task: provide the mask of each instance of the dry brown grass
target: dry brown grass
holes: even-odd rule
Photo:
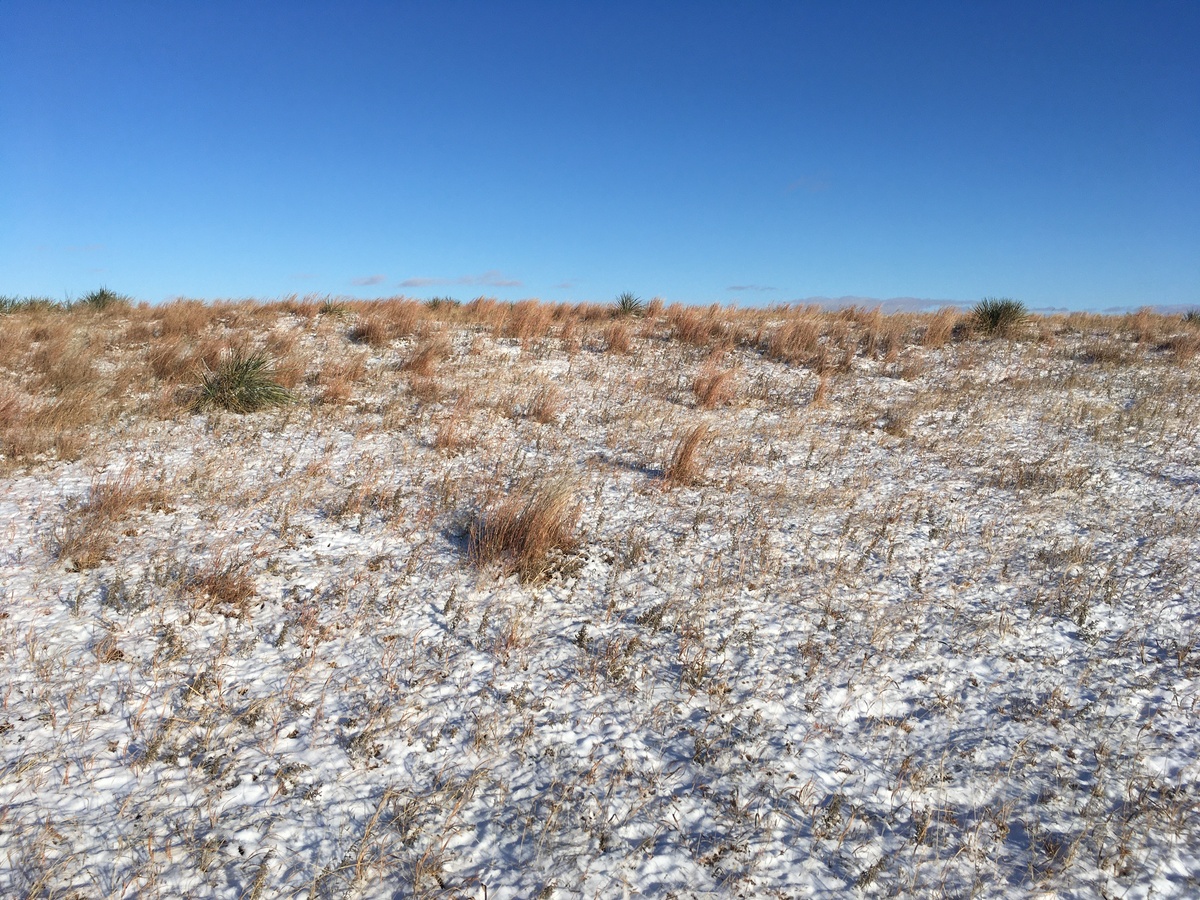
[[[710,347],[725,334],[725,323],[719,315],[720,309],[714,306],[704,310],[682,307],[674,303],[666,312],[667,318],[671,326],[673,338],[685,344],[700,347]]]
[[[701,478],[701,453],[713,440],[715,433],[711,426],[704,422],[686,429],[677,435],[675,446],[670,459],[665,466],[663,476],[667,486],[684,486],[696,484]]]
[[[549,333],[554,317],[553,307],[535,300],[524,300],[511,305],[498,332],[501,336],[523,341],[541,339]]]
[[[808,365],[818,358],[822,346],[821,339],[824,329],[824,321],[815,315],[807,314],[786,322],[768,336],[764,350],[767,356],[772,359],[794,365]]]
[[[135,510],[162,501],[161,493],[144,481],[126,474],[114,479],[94,482],[84,503],[68,513],[53,535],[53,547],[56,557],[66,562],[69,568],[82,570],[96,568],[105,560],[118,538],[115,525]]]
[[[193,380],[199,363],[187,342],[179,335],[161,338],[149,347],[147,359],[150,371],[156,379],[168,383],[177,383]]]
[[[326,364],[313,378],[317,385],[321,387],[320,399],[323,403],[340,404],[349,399],[353,391],[353,386],[365,378],[367,371],[367,352],[363,351],[342,357],[331,363]]]
[[[193,597],[193,607],[198,610],[209,610],[240,619],[248,619],[250,601],[257,593],[254,579],[249,573],[249,562],[235,555],[228,556],[218,553],[214,558],[192,569],[184,580],[183,586]]]
[[[1189,333],[1175,335],[1168,339],[1167,346],[1174,354],[1178,362],[1182,364],[1189,362],[1200,353],[1200,333],[1193,331]]]
[[[516,573],[524,583],[542,580],[564,563],[568,555],[578,547],[577,527],[582,508],[567,480],[554,480],[541,484],[526,483],[484,510],[471,525],[468,536],[470,558],[481,568],[499,562],[506,574]]]
[[[830,376],[827,372],[820,375],[820,376],[811,401],[811,405],[818,408],[824,407],[828,403],[828,398],[830,382]]]
[[[468,428],[470,405],[464,398],[460,398],[436,427],[433,445],[435,449],[451,455],[459,453],[469,448],[473,443]]]
[[[348,331],[347,336],[352,342],[378,348],[387,345],[391,339],[391,334],[387,322],[380,316],[374,314],[360,320]]]
[[[107,413],[107,405],[102,403],[99,393],[82,386],[51,399],[27,401],[15,392],[10,392],[6,400],[5,424],[0,429],[0,448],[8,461],[27,463],[52,455],[61,460],[76,460],[89,443],[88,433]]]
[[[562,392],[553,385],[542,385],[535,393],[530,403],[526,413],[528,417],[542,424],[553,424],[557,422],[562,403]]]
[[[701,408],[710,409],[731,403],[736,395],[735,373],[731,370],[720,370],[708,368],[696,376],[691,387]]]
[[[606,350],[611,353],[626,354],[630,352],[632,344],[629,329],[624,321],[614,321],[607,326],[604,331],[604,338]]]
[[[217,312],[216,308],[195,300],[178,300],[160,307],[159,334],[164,337],[176,336],[195,337],[202,333],[216,317]]]
[[[402,366],[404,370],[423,377],[430,377],[436,374],[440,364],[449,357],[452,351],[452,346],[448,338],[444,335],[439,333],[423,342]]]
[[[961,311],[953,307],[943,307],[927,319],[921,338],[922,345],[935,350],[945,345],[953,336],[956,328],[963,317]]]

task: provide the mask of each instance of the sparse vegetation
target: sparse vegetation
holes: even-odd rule
[[[0,321],[0,686],[0,896],[513,896],[657,894],[943,896],[1186,894],[1200,835],[1193,699],[1200,666],[1192,587],[1200,581],[1197,448],[1200,444],[1200,332],[1177,313],[1029,315],[1017,341],[978,340],[971,312],[650,307],[637,321],[606,304],[368,302],[312,296],[271,301],[82,307],[13,299]],[[277,416],[195,415],[202,377],[258,355],[261,375],[297,401]],[[377,345],[349,340],[350,329],[372,319],[387,337]],[[619,325],[631,352],[608,352]]]

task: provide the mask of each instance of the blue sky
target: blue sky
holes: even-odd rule
[[[621,290],[688,303],[783,303],[816,296],[974,301],[985,295],[1017,297],[1033,307],[1105,308],[1200,304],[1200,3],[988,3],[432,2],[428,3],[78,2],[2,0],[0,21],[0,294],[77,296],[102,284],[151,302],[173,297],[274,297],[294,293],[611,300]]]

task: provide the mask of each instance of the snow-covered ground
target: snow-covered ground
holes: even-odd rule
[[[77,329],[111,336],[93,351],[96,384],[123,384],[72,459],[10,459],[0,484],[0,895],[18,897],[176,897],[755,898],[877,896],[1146,898],[1200,896],[1200,380],[1196,363],[1127,337],[1113,319],[1106,335],[1043,327],[1040,339],[912,344],[890,361],[867,356],[828,376],[822,403],[813,370],[772,361],[750,345],[713,350],[669,339],[668,323],[630,325],[632,353],[609,352],[598,328],[572,340],[507,338],[477,324],[444,325],[452,349],[430,376],[402,370],[420,337],[363,348],[347,340],[348,320],[280,314],[209,332],[275,342],[303,367],[296,405],[247,415],[188,413],[149,373],[120,381],[154,346],[154,329],[80,319]],[[543,581],[525,583],[469,556],[470,524],[507,494],[566,480],[578,505],[578,543]],[[712,424],[696,485],[672,485],[662,476],[681,428]],[[39,335],[5,317],[9,396],[37,402],[15,334],[35,353]],[[700,409],[691,384],[701,372],[732,371],[733,402]],[[347,396],[321,399],[320,372],[365,355]],[[558,401],[556,420],[540,423],[527,409],[540,389]],[[107,490],[129,501],[115,513],[96,512]]]

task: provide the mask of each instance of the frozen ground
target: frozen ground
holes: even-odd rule
[[[669,339],[669,325],[632,325],[632,353],[609,352],[600,334],[519,339],[470,323],[443,326],[452,343],[431,375],[401,371],[420,339],[402,336],[363,350],[346,338],[347,320],[279,314],[268,323],[205,326],[214,334],[291,334],[301,403],[250,415],[188,413],[153,378],[133,379],[73,457],[12,461],[0,479],[0,894],[16,897],[163,897],[768,898],[869,896],[1146,898],[1200,896],[1200,557],[1200,385],[1195,364],[1111,329],[1043,329],[1038,340],[970,340],[865,357],[827,378],[823,403],[812,368],[771,361],[751,345],[709,349]],[[565,478],[579,505],[579,545],[537,584],[474,565],[467,552],[469,524],[501,496]],[[713,424],[696,485],[671,486],[662,475],[681,427]],[[109,345],[94,349],[97,384],[141,359],[157,331],[116,324]],[[691,384],[701,372],[732,371],[732,402],[703,410]],[[321,391],[320,371],[363,354],[346,396]],[[94,512],[106,488],[133,498],[113,516]],[[541,389],[558,404],[546,423],[527,413]],[[14,356],[7,379],[32,398],[34,390]]]

